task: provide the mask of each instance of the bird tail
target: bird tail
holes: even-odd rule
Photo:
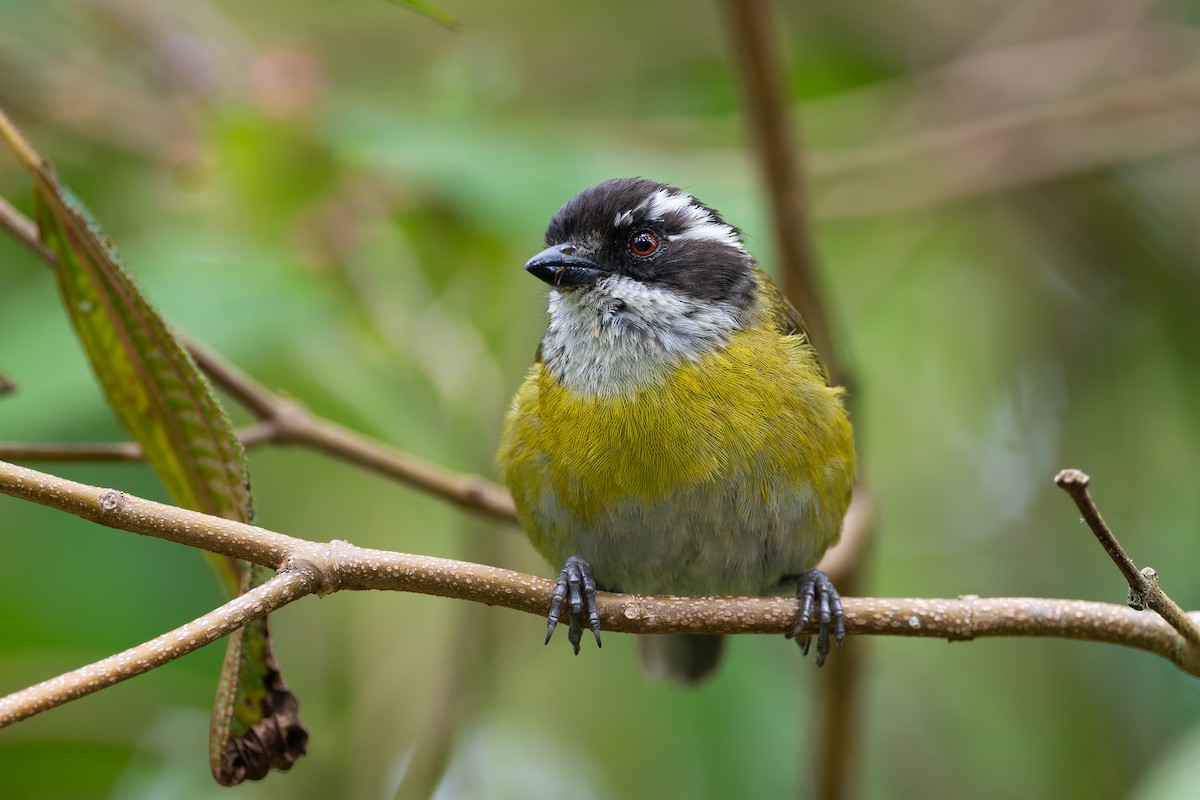
[[[723,637],[719,635],[698,635],[668,634],[664,635],[645,635],[636,637],[639,662],[643,673],[647,679],[654,680],[665,678],[677,687],[686,688],[701,683],[713,673],[718,665],[723,651]]]

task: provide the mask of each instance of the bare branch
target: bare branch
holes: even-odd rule
[[[0,442],[0,459],[10,461],[29,462],[48,461],[61,463],[106,462],[138,462],[144,459],[142,448],[137,443],[127,442],[67,444],[28,442]],[[267,423],[257,423],[238,430],[237,434],[243,445],[248,448],[270,441],[274,435],[274,426]]]
[[[0,458],[13,461],[28,462],[48,461],[67,463],[108,462],[134,462],[143,460],[143,454],[140,446],[132,442],[69,444],[26,442],[1,442],[0,447]]]
[[[184,336],[187,349],[199,368],[218,386],[224,390],[261,420],[270,419],[277,415],[278,397],[272,393],[237,367],[220,356],[206,345]]]
[[[0,228],[10,233],[12,237],[51,268],[57,268],[57,256],[41,242],[35,223],[24,215],[4,198],[0,196]]]
[[[544,615],[554,589],[551,580],[485,565],[425,556],[361,548],[344,541],[311,542],[261,528],[174,507],[0,462],[0,492],[72,513],[107,526],[153,536],[260,563],[299,577],[279,583],[279,602],[271,607],[261,595],[242,596],[216,613],[169,635],[171,646],[158,664],[208,643],[248,621],[306,593],[326,594],[341,590],[394,590],[457,598]],[[1200,675],[1198,652],[1162,619],[1113,604],[1041,598],[984,598],[965,596],[954,599],[890,598],[843,598],[848,633],[968,640],[996,636],[1043,636],[1114,643],[1157,653],[1193,675]],[[598,593],[598,603],[604,630],[631,633],[786,633],[799,613],[794,597],[672,597]],[[243,618],[242,605],[245,597],[256,597],[261,604]],[[70,696],[88,691],[79,682]]]
[[[1090,477],[1078,469],[1068,469],[1060,471],[1055,479],[1056,484],[1069,494],[1092,531],[1125,578],[1130,588],[1129,607],[1139,611],[1148,607],[1154,610],[1186,640],[1190,649],[1200,648],[1200,628],[1159,586],[1156,570],[1148,567],[1139,571],[1102,517],[1087,488],[1090,482]]]
[[[320,584],[317,573],[298,569],[286,571],[194,621],[145,643],[81,668],[0,698],[0,728],[4,727],[141,674],[188,654],[316,590]]]
[[[510,496],[505,489],[479,476],[460,474],[382,444],[330,421],[310,415],[297,403],[292,402],[293,408],[287,412],[287,424],[282,434],[283,440],[307,447],[437,496],[463,509],[484,515],[500,521],[516,522],[516,511]]]

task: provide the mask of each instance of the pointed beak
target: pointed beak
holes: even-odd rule
[[[568,287],[594,284],[607,274],[593,262],[585,258],[575,255],[575,247],[570,244],[561,244],[547,248],[532,258],[525,264],[525,268],[529,273],[555,287]]]

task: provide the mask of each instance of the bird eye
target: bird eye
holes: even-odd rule
[[[646,257],[651,255],[657,251],[660,245],[658,237],[649,231],[641,231],[633,236],[629,242],[629,249],[635,255],[641,257]]]

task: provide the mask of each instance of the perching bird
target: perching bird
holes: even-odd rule
[[[854,442],[841,390],[828,385],[827,373],[796,312],[744,248],[740,233],[713,210],[681,190],[641,178],[613,179],[582,191],[555,213],[546,232],[547,248],[527,262],[525,270],[549,284],[549,323],[535,360],[508,413],[497,458],[524,528],[536,548],[555,564],[564,563],[548,619],[548,641],[565,603],[576,654],[585,622],[600,642],[595,591],[683,595],[770,595],[795,586],[802,603],[792,636],[801,633],[815,610],[819,623],[817,665],[829,651],[830,628],[839,643],[845,634],[840,598],[827,577],[813,566],[839,535],[854,479]],[[713,672],[721,655],[721,637],[712,635],[646,635],[637,638],[644,673],[686,686]],[[810,636],[798,639],[806,654]]]

